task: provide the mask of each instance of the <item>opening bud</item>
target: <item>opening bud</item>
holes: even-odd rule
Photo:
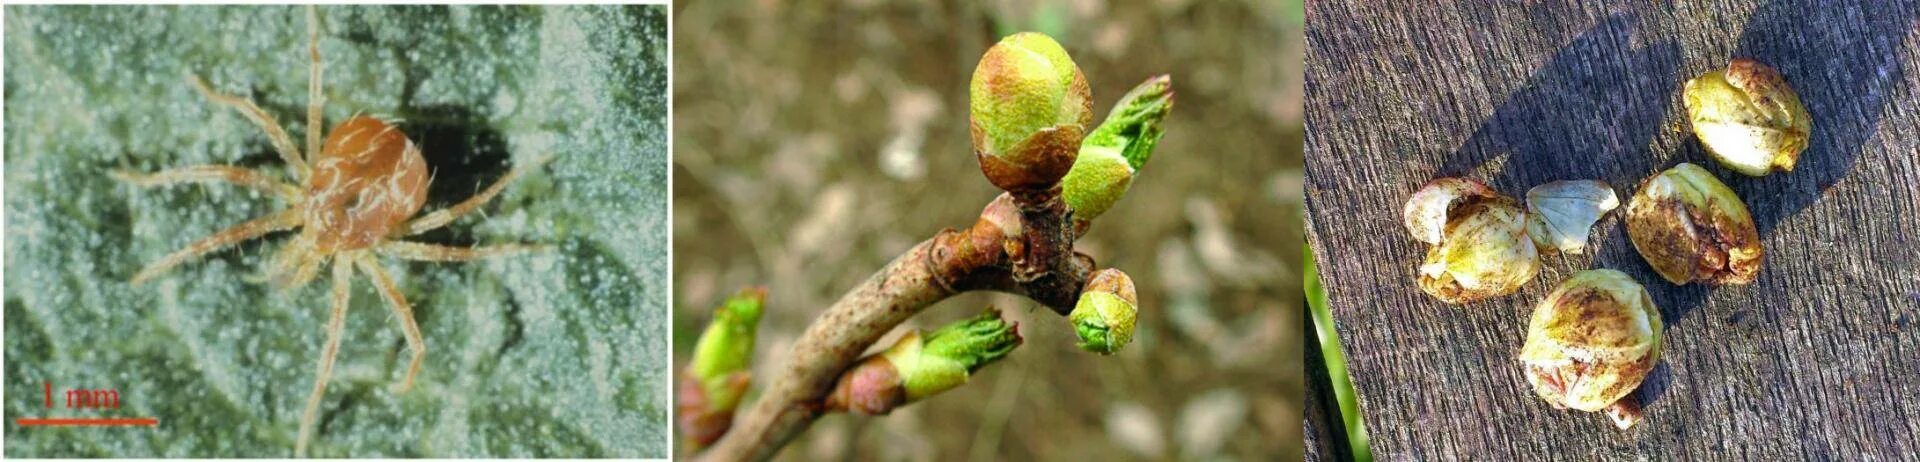
[[[918,331],[909,332],[884,352],[866,358],[842,376],[826,400],[825,408],[871,415],[887,414],[896,407],[928,397],[965,384],[973,372],[1004,357],[1023,342],[1016,324],[1004,320],[997,309],[990,308],[978,317],[953,323],[925,335]]]
[[[1170,77],[1162,75],[1148,79],[1123,96],[1107,117],[1081,144],[1077,159],[1063,180],[1063,193],[1068,205],[1074,212],[1077,228],[1106,212],[1125,194],[1138,170],[1149,159],[1156,144],[1164,133],[1163,121],[1172,108],[1173,100]]]
[[[750,385],[750,365],[757,327],[766,294],[765,288],[751,287],[742,290],[726,300],[715,312],[713,319],[698,340],[691,360],[675,391],[676,425],[689,445],[696,448],[711,444],[730,428],[734,411]]]

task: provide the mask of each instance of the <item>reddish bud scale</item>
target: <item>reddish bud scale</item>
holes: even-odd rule
[[[897,370],[890,361],[883,356],[876,355],[864,360],[842,376],[826,400],[826,408],[831,411],[843,411],[869,415],[883,415],[906,402],[906,393]]]
[[[730,429],[733,418],[733,409],[715,409],[713,403],[698,378],[687,375],[683,375],[676,390],[675,403],[675,419],[679,432],[691,446],[697,448],[709,445],[716,441]],[[727,387],[743,393],[749,382],[749,374],[740,373],[729,377]]]

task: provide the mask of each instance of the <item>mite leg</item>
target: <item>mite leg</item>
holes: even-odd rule
[[[347,258],[343,257],[335,260],[333,271],[332,309],[327,328],[328,342],[324,345],[317,371],[317,377],[300,422],[300,428],[295,450],[295,457],[304,457],[306,449],[312,435],[313,425],[317,422],[319,406],[330,378],[344,329],[346,311],[349,305],[352,270]]]
[[[378,291],[393,311],[394,315],[401,324],[404,336],[412,351],[412,355],[404,381],[396,391],[403,393],[410,390],[422,364],[426,350],[422,335],[414,317],[410,306],[392,280],[370,255],[362,254],[355,259],[361,271],[370,277]]]
[[[529,164],[516,167],[480,193],[464,201],[446,209],[435,211],[407,223],[404,231],[399,234],[402,236],[411,236],[442,227],[456,219],[469,213],[489,201],[509,184],[523,174],[539,167],[551,159],[551,156],[543,156]]]
[[[407,260],[441,262],[461,262],[521,252],[528,252],[544,250],[550,246],[527,244],[510,244],[468,247],[456,247],[404,241],[386,241],[376,249],[380,254]]]
[[[308,4],[307,15],[309,38],[310,78],[309,86],[308,121],[306,132],[308,155],[318,156],[322,146],[321,132],[325,129],[322,126],[323,109],[325,101],[322,91],[322,62],[318,49],[319,21],[316,7]]]
[[[131,279],[131,283],[136,285],[161,274],[189,260],[236,243],[272,232],[292,229],[300,224],[300,216],[295,210],[285,210],[251,220],[215,233],[166,256],[142,269]]]
[[[249,188],[273,195],[290,202],[299,200],[300,190],[293,185],[275,180],[252,169],[222,165],[200,165],[167,170],[146,174],[137,172],[117,171],[110,174],[116,179],[139,187],[156,187],[187,183],[225,182]]]
[[[219,93],[212,89],[196,75],[188,74],[188,81],[203,95],[214,102],[233,107],[265,132],[277,152],[293,171],[297,180],[304,180],[308,174],[308,167],[288,134],[271,116],[247,99]]]

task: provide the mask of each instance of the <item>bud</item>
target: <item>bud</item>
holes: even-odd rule
[[[713,320],[698,340],[691,360],[676,392],[675,402],[678,427],[691,446],[698,447],[710,444],[724,434],[730,426],[733,414],[750,384],[749,367],[754,346],[756,329],[766,294],[765,288],[746,288],[729,298],[715,312]]]
[[[1078,338],[1078,346],[1084,350],[1105,355],[1114,354],[1131,342],[1136,325],[1137,297],[1133,282],[1125,273],[1116,269],[1108,268],[1099,271],[1091,277],[1069,317]]]
[[[1592,227],[1603,215],[1619,206],[1617,196],[1607,183],[1595,180],[1554,181],[1532,188],[1527,192],[1527,207],[1529,214],[1529,233],[1540,252],[1563,251],[1576,254],[1582,253]]]
[[[1538,252],[1528,232],[1527,215],[1508,197],[1493,198],[1471,201],[1459,207],[1448,216],[1439,244],[1429,249],[1416,280],[1422,290],[1448,303],[1461,304],[1513,293],[1533,278],[1539,270]]]
[[[1002,320],[999,310],[990,308],[974,319],[959,321],[922,336],[919,331],[911,331],[884,352],[868,357],[841,376],[825,403],[825,409],[873,415],[886,414],[898,406],[917,401],[964,384],[973,372],[1004,357],[1023,342],[1016,324]]]
[[[1725,70],[1715,71],[1687,81],[1684,90],[1684,101],[1695,134],[1715,160],[1728,168],[1749,176],[1763,176],[1773,171],[1791,171],[1801,151],[1807,146],[1811,130],[1811,118],[1795,93],[1776,70],[1751,59],[1734,59]]]
[[[1000,189],[1011,191],[1043,190],[1058,182],[1071,167],[1091,119],[1090,91],[1085,77],[1060,45],[1045,35],[1037,33],[1020,33],[1006,37],[987,51],[977,66],[970,83],[970,133],[975,153],[987,178]]]
[[[1739,197],[1705,169],[1690,163],[1682,164],[1645,180],[1627,206],[1626,213],[1627,229],[1630,239],[1643,258],[1664,278],[1678,286],[1697,281],[1716,285],[1751,283],[1755,278],[1765,258],[1754,223],[1746,207]]]
[[[1100,216],[1124,195],[1137,171],[1151,156],[1153,149],[1164,132],[1163,122],[1174,103],[1169,76],[1161,75],[1147,80],[1122,97],[1105,120],[1081,143],[1076,161],[1063,179],[1063,194],[1078,226]]]
[[[723,381],[726,375],[748,370],[754,346],[756,330],[766,293],[766,288],[754,287],[743,289],[725,301],[723,305],[715,311],[714,318],[697,342],[689,370],[693,375],[705,382]],[[723,404],[734,400],[715,400]]]
[[[1549,294],[1533,311],[1525,343],[1519,357],[1526,377],[1536,394],[1558,408],[1572,408],[1589,412],[1605,411],[1623,430],[1638,420],[1637,405],[1624,400],[1645,378],[1659,358],[1661,347],[1662,319],[1650,296],[1642,286],[1623,273],[1614,270],[1598,269],[1578,272]]]

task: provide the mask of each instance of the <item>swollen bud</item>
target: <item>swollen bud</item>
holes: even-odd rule
[[[1173,94],[1169,76],[1161,75],[1147,80],[1123,96],[1103,122],[1081,142],[1077,159],[1062,181],[1064,199],[1073,211],[1077,227],[1100,216],[1124,195],[1138,170],[1151,156],[1153,149],[1164,132],[1163,122],[1173,106]]]
[[[1028,32],[1008,36],[987,51],[977,66],[970,83],[970,133],[975,153],[987,178],[1000,189],[1011,191],[1043,190],[1058,182],[1072,166],[1078,149],[1091,121],[1090,91],[1085,77],[1061,46],[1046,35]]]
[[[1082,291],[1079,301],[1069,315],[1069,319],[1079,340],[1077,345],[1084,350],[1105,355],[1114,354],[1131,342],[1135,330],[1137,314],[1137,297],[1134,285],[1126,273],[1110,268],[1095,273]]]

